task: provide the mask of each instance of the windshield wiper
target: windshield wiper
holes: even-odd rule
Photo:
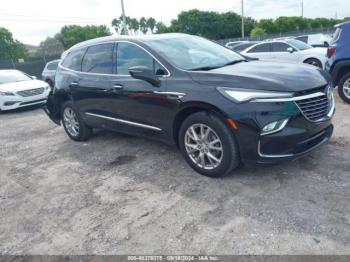
[[[242,59],[238,60],[234,60],[221,65],[210,66],[206,66],[190,69],[188,70],[193,71],[207,71],[223,67],[231,65],[242,62],[246,62],[248,60]]]

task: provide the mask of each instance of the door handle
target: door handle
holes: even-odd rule
[[[113,90],[116,90],[123,89],[123,86],[119,84],[115,84],[112,86]]]
[[[79,83],[76,81],[74,81],[70,83],[71,88],[72,87],[76,87],[79,86]]]

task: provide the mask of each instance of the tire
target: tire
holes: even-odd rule
[[[49,79],[45,81],[47,82],[45,83],[49,84],[50,87],[53,88],[53,84],[54,85],[52,81]]]
[[[346,73],[340,80],[338,84],[338,91],[339,95],[346,103],[350,103],[350,72],[348,73]]]
[[[178,140],[181,151],[187,163],[196,171],[202,175],[212,177],[217,177],[226,175],[235,169],[240,165],[240,160],[238,146],[232,131],[222,120],[213,113],[207,112],[199,112],[191,115],[185,119],[180,128]],[[194,138],[193,131],[197,133],[197,143]],[[203,138],[206,136],[199,136],[202,134],[207,134],[207,139]],[[221,141],[213,144],[213,142],[217,141],[217,137]],[[217,149],[221,147],[221,151]],[[211,158],[213,156],[217,159]],[[221,160],[219,162],[215,160]]]
[[[312,58],[305,60],[304,63],[312,65],[322,69],[323,67],[321,61],[315,58]]]
[[[64,102],[61,108],[61,117],[63,126],[67,134],[72,140],[79,141],[84,141],[88,139],[91,135],[92,133],[92,128],[88,127],[81,118],[78,113],[78,111],[75,106],[71,101],[66,101],[68,102]],[[71,118],[68,117],[70,114]]]

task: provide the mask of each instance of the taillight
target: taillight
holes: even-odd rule
[[[329,47],[327,53],[327,57],[329,58],[333,57],[336,51],[336,48],[334,47]]]

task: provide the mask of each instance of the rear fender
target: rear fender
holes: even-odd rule
[[[55,124],[60,125],[61,123],[60,109],[60,105],[57,99],[53,94],[50,94],[48,97],[47,101],[43,108],[43,109],[48,116]]]

